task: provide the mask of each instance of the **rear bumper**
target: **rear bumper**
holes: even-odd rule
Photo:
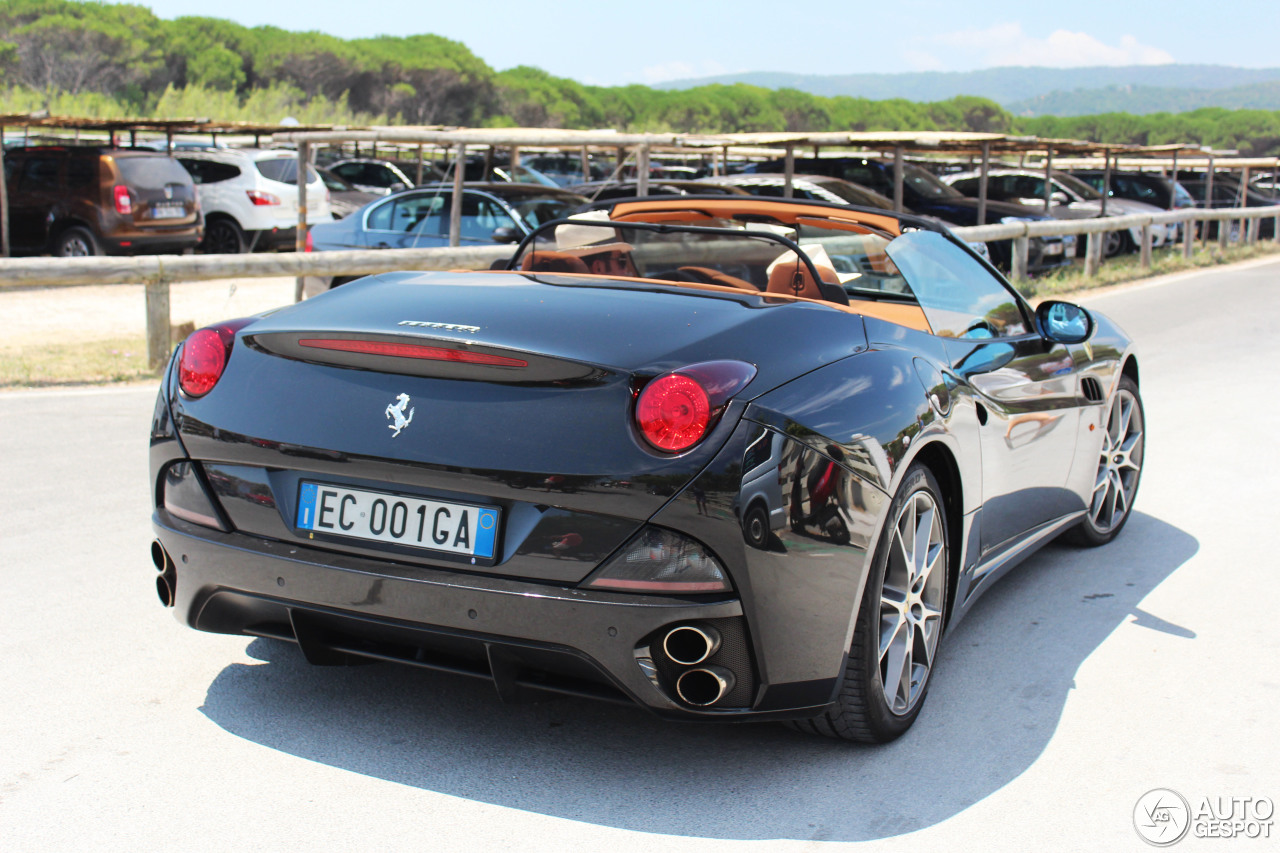
[[[388,576],[386,563],[238,533],[224,533],[193,525],[157,509],[152,527],[173,564],[175,617],[198,630],[279,638],[297,643],[310,663],[342,664],[352,657],[387,660],[490,679],[504,699],[524,687],[638,704],[661,716],[685,719],[769,719],[814,716],[825,704],[782,709],[753,710],[761,693],[744,624],[741,602],[733,597],[711,602],[606,593],[446,571],[415,571],[415,578]],[[713,709],[697,709],[677,700],[669,667],[660,656],[661,638],[671,626],[691,622],[718,626],[725,640],[711,663],[737,669],[734,701]],[[818,686],[829,700],[831,684]]]

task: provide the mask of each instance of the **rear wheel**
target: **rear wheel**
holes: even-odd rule
[[[1080,524],[1069,531],[1066,538],[1078,545],[1093,547],[1105,544],[1115,538],[1128,520],[1139,485],[1145,448],[1145,415],[1137,384],[1129,376],[1121,377],[1117,391],[1110,403],[1103,423],[1104,431],[1095,481],[1089,508]]]
[[[238,254],[245,252],[245,240],[243,231],[235,221],[225,218],[219,217],[207,222],[203,242],[199,245],[202,252],[210,254]]]
[[[821,716],[792,724],[800,730],[857,742],[884,743],[899,737],[915,722],[924,702],[943,627],[948,580],[948,533],[941,490],[928,468],[918,464],[909,469],[894,498],[878,542],[855,630],[841,689],[833,708]]]
[[[752,547],[762,549],[766,547],[769,541],[771,532],[768,514],[762,504],[756,503],[749,508],[743,519],[743,533],[745,542]]]
[[[101,251],[92,233],[86,228],[75,226],[66,229],[60,233],[55,243],[54,252],[57,257],[79,257],[99,255]]]

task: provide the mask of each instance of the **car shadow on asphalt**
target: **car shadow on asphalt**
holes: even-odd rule
[[[1175,625],[1138,606],[1149,593],[1195,554],[1200,546],[1193,536],[1154,517],[1135,512],[1122,536],[1103,549],[1081,550],[1052,543],[997,583],[945,639],[928,702],[912,731],[893,744],[873,748],[798,734],[776,724],[700,724],[663,722],[636,708],[550,695],[504,706],[486,681],[392,665],[323,668],[308,666],[292,643],[255,639],[247,650],[262,663],[229,665],[210,685],[202,712],[227,732],[289,754],[364,775],[476,801],[609,827],[706,838],[856,841],[891,837],[940,823],[995,792],[1031,768],[1053,737],[1079,667],[1116,628],[1125,623],[1195,642],[1195,626]]]

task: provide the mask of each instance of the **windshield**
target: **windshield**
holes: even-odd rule
[[[1072,175],[1061,173],[1056,173],[1054,177],[1056,181],[1082,198],[1088,200],[1100,200],[1102,197],[1100,192],[1088,184]]]
[[[931,173],[921,167],[907,164],[904,168],[904,184],[909,186],[922,197],[933,199],[947,199],[964,198],[963,194],[953,187],[944,183]]]
[[[116,164],[125,182],[139,189],[160,190],[170,183],[187,184],[191,182],[191,176],[177,161],[166,156],[122,156],[116,159]]]

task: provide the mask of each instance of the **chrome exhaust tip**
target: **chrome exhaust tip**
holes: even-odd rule
[[[701,707],[710,706],[719,701],[732,690],[735,684],[735,676],[730,670],[716,666],[708,666],[686,671],[676,680],[676,692],[680,699],[688,704]]]
[[[151,556],[153,563],[160,574],[157,576],[156,583],[157,594],[163,606],[168,607],[174,607],[176,599],[176,566],[158,539],[151,544]]]
[[[683,666],[692,666],[702,663],[718,651],[721,641],[720,633],[710,625],[680,625],[670,630],[663,639],[663,650],[670,660]]]

